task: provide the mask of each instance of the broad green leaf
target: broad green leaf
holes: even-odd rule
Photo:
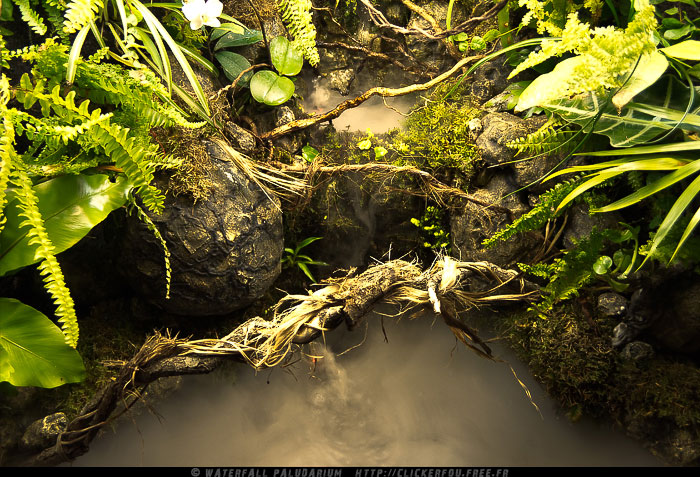
[[[670,158],[662,159],[651,159],[635,161],[619,165],[597,173],[591,178],[578,186],[564,198],[557,208],[557,212],[577,197],[588,190],[612,178],[624,173],[631,171],[656,171],[661,170],[678,169],[687,163]]]
[[[258,30],[245,30],[239,33],[229,32],[223,31],[221,38],[215,45],[214,51],[224,48],[244,46],[257,43],[263,40],[262,32]],[[214,40],[214,33],[212,33],[212,40]]]
[[[65,337],[58,327],[45,316],[33,308],[24,304],[17,300],[8,298],[0,298],[0,381],[6,381],[15,386],[34,386],[48,388],[53,388],[64,384],[82,381],[85,376],[85,368],[78,352],[65,343]]]
[[[681,152],[695,150],[700,150],[700,141],[687,141],[683,142],[659,145],[642,146],[623,149],[617,149],[593,152],[579,153],[574,155],[583,155],[600,157],[609,156],[621,156],[651,154],[658,153]]]
[[[700,63],[699,63],[687,70],[688,74],[689,74],[699,79],[700,79]]]
[[[593,265],[593,270],[596,274],[601,275],[605,275],[610,269],[613,264],[613,260],[607,255],[604,255],[599,257]]]
[[[625,85],[621,87],[612,99],[612,103],[619,111],[635,96],[656,82],[661,77],[668,67],[668,61],[665,56],[657,51],[655,51],[650,54],[644,55],[640,60],[635,70]]]
[[[691,183],[682,193],[671,208],[658,229],[652,241],[652,245],[642,265],[651,257],[660,244],[664,239],[685,210],[690,204],[700,191],[700,176],[698,176]],[[690,225],[694,225],[692,219]],[[673,255],[678,251],[678,247]]]
[[[375,159],[379,159],[386,155],[388,151],[387,150],[387,149],[381,146],[376,146],[375,148],[374,146]]]
[[[362,150],[369,150],[371,147],[371,139],[367,138],[362,140],[357,143],[358,148]]]
[[[494,40],[498,37],[500,33],[497,29],[490,29],[484,34],[483,39],[486,42],[490,42]]]
[[[482,37],[478,36],[474,36],[471,40],[470,44],[470,48],[475,51],[480,51],[485,49],[486,47],[486,42]]]
[[[573,99],[559,99],[545,105],[544,109],[557,114],[567,121],[578,124],[587,132],[592,129],[596,133],[608,136],[613,147],[630,147],[650,141],[660,134],[673,129],[682,117],[688,105],[689,90],[670,76],[669,82],[658,82],[638,95],[635,102],[630,102],[619,114],[612,104],[606,101],[602,94],[593,92],[580,95]],[[694,119],[696,109],[700,101],[699,95],[695,94],[696,101],[691,107],[691,114],[686,115],[680,128],[695,130]]]
[[[224,23],[217,27],[213,30],[210,36],[210,40],[213,41],[227,33],[231,33],[237,35],[242,34],[246,32],[246,28],[238,23]]]
[[[282,104],[289,100],[294,93],[295,88],[293,82],[288,78],[280,76],[269,70],[265,70],[256,73],[250,80],[250,90],[253,97],[256,101],[261,102],[270,106],[277,106]]]
[[[687,35],[696,28],[690,25],[684,25],[678,28],[666,30],[663,35],[667,40],[674,41],[679,39]]]
[[[301,70],[303,63],[303,57],[285,37],[280,36],[271,40],[269,47],[271,60],[273,65],[281,75],[290,76],[297,75]]]
[[[613,203],[598,209],[591,210],[591,212],[607,212],[621,209],[634,204],[674,184],[699,171],[700,171],[700,160],[696,160],[683,166],[655,181],[639,189],[633,193]]]
[[[34,186],[39,202],[39,207],[49,238],[55,248],[55,253],[60,253],[76,243],[111,212],[126,203],[128,193],[132,186],[125,177],[120,177],[113,184],[106,175],[65,175]],[[36,245],[30,245],[26,227],[20,229],[19,225],[23,222],[16,200],[6,205],[4,212],[8,220],[0,236],[0,276],[12,271],[38,262],[34,256]]]
[[[687,40],[665,48],[659,50],[668,56],[678,59],[700,61],[700,41],[696,40]]]
[[[521,93],[518,104],[515,109],[516,112],[522,112],[532,107],[549,105],[552,102],[559,99],[568,94],[569,89],[568,85],[572,81],[574,71],[585,62],[584,56],[576,56],[559,62],[551,72],[539,76]]]
[[[685,230],[676,248],[676,249],[671,257],[670,261],[674,261],[673,260],[680,249],[700,221],[700,206],[696,211],[688,225]]]
[[[302,147],[302,157],[306,162],[311,163],[312,163],[319,153],[319,151],[313,147],[308,145]]]
[[[247,59],[241,55],[227,51],[217,52],[215,56],[221,65],[224,72],[229,81],[233,81],[245,70],[251,67],[251,66]],[[238,85],[244,87],[248,85],[253,74],[253,72],[249,71],[241,77]]]

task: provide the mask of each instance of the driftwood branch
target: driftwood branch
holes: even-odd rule
[[[422,36],[431,40],[440,40],[459,33],[471,30],[484,21],[494,17],[506,4],[508,0],[503,0],[493,6],[481,16],[476,17],[472,17],[449,30],[444,31],[440,29],[430,31],[420,28],[407,28],[396,25],[389,22],[382,12],[377,9],[369,0],[360,0],[362,4],[366,7],[372,20],[376,26],[383,29],[387,29],[399,34],[417,36]]]
[[[86,404],[78,417],[69,423],[66,430],[58,436],[56,444],[24,463],[30,465],[53,465],[72,460],[88,451],[90,444],[101,428],[120,414],[114,415],[120,405],[126,411],[138,400],[148,384],[162,377],[190,374],[205,374],[213,371],[224,359],[245,362],[259,368],[274,366],[290,358],[300,345],[310,342],[343,323],[350,329],[355,328],[377,303],[384,301],[408,307],[419,306],[432,306],[459,340],[483,357],[494,359],[490,349],[458,315],[456,311],[478,305],[533,300],[539,292],[537,286],[521,279],[516,271],[502,269],[487,262],[458,262],[446,257],[424,272],[415,264],[398,260],[375,266],[358,275],[329,281],[325,287],[310,295],[287,296],[280,301],[271,321],[256,317],[242,324],[224,338],[189,341],[159,334],[149,337],[136,354],[127,362],[119,363],[119,374]]]
[[[457,63],[449,70],[425,83],[411,85],[400,88],[375,87],[368,90],[356,97],[343,102],[328,112],[315,115],[309,118],[295,120],[274,129],[261,135],[261,139],[268,140],[272,140],[292,132],[304,129],[317,123],[331,120],[337,118],[345,111],[360,105],[373,96],[392,97],[400,96],[429,89],[444,81],[457,73],[465,66],[470,63],[481,59],[482,55],[464,58]]]

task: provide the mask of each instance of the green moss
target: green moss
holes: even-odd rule
[[[454,83],[436,89],[432,95],[425,100],[424,106],[417,108],[410,114],[405,123],[405,129],[395,134],[391,148],[398,154],[396,161],[397,165],[410,165],[435,171],[443,170],[448,168],[458,169],[470,177],[480,160],[479,150],[474,143],[475,136],[470,129],[470,122],[478,118],[481,111],[472,107],[467,101],[464,92],[465,85],[459,85],[451,97],[461,99],[447,101],[443,99]]]

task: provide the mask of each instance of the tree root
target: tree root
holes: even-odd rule
[[[186,340],[157,333],[149,338],[129,361],[113,363],[120,367],[118,375],[86,404],[78,417],[69,423],[66,430],[57,437],[57,443],[24,463],[28,465],[53,465],[72,460],[88,451],[90,443],[102,427],[129,409],[139,398],[148,385],[159,378],[168,376],[210,373],[224,360],[245,362],[259,369],[275,366],[288,360],[301,345],[309,343],[344,322],[349,329],[355,328],[378,302],[384,302],[401,305],[403,310],[417,306],[432,306],[459,340],[482,357],[495,360],[489,347],[458,315],[457,310],[488,304],[533,300],[540,294],[537,286],[522,279],[516,271],[503,269],[486,262],[459,262],[446,257],[435,263],[428,271],[423,271],[415,264],[397,260],[373,266],[360,274],[339,279],[328,280],[325,287],[309,295],[291,295],[284,298],[276,306],[274,316],[269,320],[257,317],[243,323],[227,336],[219,339]],[[121,402],[123,409],[114,415]]]
[[[328,112],[315,115],[311,117],[292,121],[259,136],[264,140],[270,140],[278,138],[286,134],[306,128],[318,123],[328,121],[337,118],[346,110],[357,107],[373,96],[394,97],[427,90],[446,80],[457,73],[465,66],[470,63],[481,59],[484,55],[478,55],[464,58],[458,62],[449,70],[425,83],[415,84],[399,88],[374,87],[366,91],[357,97],[344,101]]]

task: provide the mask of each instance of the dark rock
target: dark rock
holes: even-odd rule
[[[692,274],[684,275],[684,279],[674,280],[663,289],[667,292],[665,297],[659,296],[662,317],[652,322],[647,333],[667,349],[678,352],[691,354],[700,352],[700,284],[696,275]]]
[[[482,119],[483,131],[476,141],[476,145],[480,148],[483,160],[489,165],[496,165],[505,163],[513,160],[515,156],[516,151],[506,146],[507,143],[512,141],[536,130],[541,126],[542,122],[541,118],[526,120],[507,113],[490,113]]]
[[[244,153],[249,154],[255,150],[256,144],[256,139],[250,132],[230,121],[226,122],[226,132],[234,147],[238,150]]]
[[[647,343],[640,341],[633,341],[625,345],[620,354],[625,359],[635,361],[639,361],[653,357],[654,353],[653,347]]]
[[[486,204],[492,204],[497,207],[486,208],[480,205],[468,202],[460,213],[454,214],[451,218],[451,237],[453,252],[463,261],[488,261],[503,267],[508,267],[519,258],[532,251],[537,245],[538,241],[526,233],[500,243],[488,249],[483,248],[481,244],[483,240],[490,237],[496,232],[525,212],[527,208],[516,194],[508,195],[516,190],[506,175],[501,173],[494,176],[488,184],[487,188],[477,190],[472,196]]]
[[[67,428],[67,419],[65,413],[59,412],[45,417],[34,422],[27,428],[20,441],[21,447],[25,450],[39,450],[47,448],[55,444],[57,436]]]
[[[601,213],[592,215],[588,213],[588,206],[585,204],[576,204],[569,209],[568,214],[569,218],[567,228],[564,234],[564,244],[566,248],[574,248],[574,241],[589,237],[594,227],[599,231],[609,228],[615,227],[620,220],[620,216],[615,213]]]
[[[631,327],[625,322],[621,322],[615,327],[613,331],[612,344],[613,347],[618,347],[623,345],[629,342],[635,338],[639,334],[638,330]]]
[[[614,292],[602,293],[598,298],[597,308],[600,315],[606,318],[611,318],[621,316],[626,312],[627,306],[627,300],[622,296]]]
[[[301,134],[297,133],[291,133],[274,140],[274,145],[292,154],[293,154],[301,148],[302,144]],[[287,106],[282,106],[274,109],[274,124],[276,128],[295,120],[295,115],[291,108]]]
[[[219,146],[206,142],[212,165],[210,178],[214,185],[209,197],[193,204],[188,198],[167,196],[163,214],[159,216],[149,214],[165,239],[171,254],[172,276],[170,299],[165,299],[165,286],[163,253],[159,244],[147,227],[135,218],[128,221],[123,241],[122,271],[136,291],[150,302],[174,314],[198,316],[223,315],[244,307],[263,295],[279,274],[283,245],[282,216],[277,199],[269,196],[242,174]]]
[[[496,62],[488,63],[477,69],[475,73],[474,80],[471,86],[472,94],[475,100],[481,103],[501,92],[507,85],[508,70]]]

